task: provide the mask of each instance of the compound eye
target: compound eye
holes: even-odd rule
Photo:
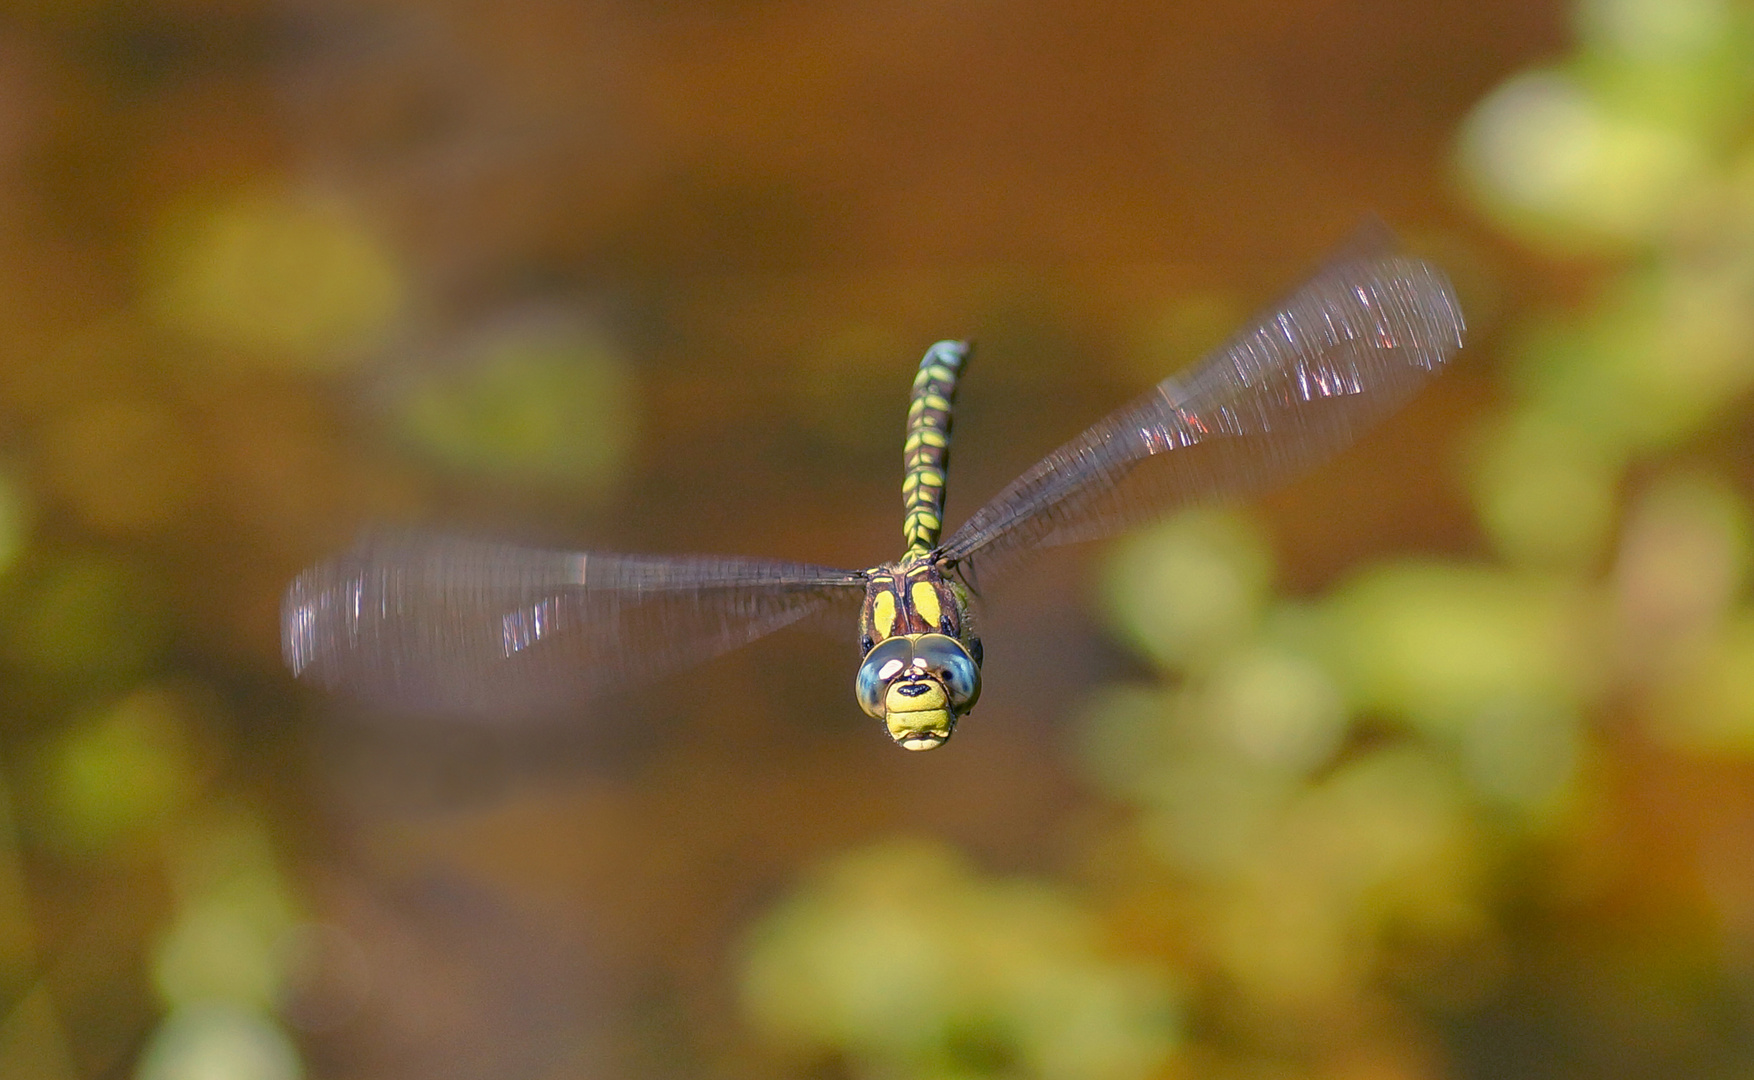
[[[980,693],[980,677],[978,665],[961,642],[954,638],[939,634],[925,634],[914,640],[912,652],[917,661],[923,660],[926,670],[942,681],[950,697],[952,706],[959,715],[972,708]]]
[[[880,643],[868,652],[860,666],[856,679],[856,693],[861,708],[870,716],[881,719],[886,715],[884,703],[884,687],[893,678],[909,667],[913,656],[912,644],[904,637],[892,637]]]

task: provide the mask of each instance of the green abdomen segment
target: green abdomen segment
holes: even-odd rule
[[[909,555],[924,555],[936,546],[943,526],[942,517],[954,395],[960,371],[970,349],[966,341],[941,341],[926,352],[913,385],[904,456],[905,472],[903,488],[905,508],[904,531]]]

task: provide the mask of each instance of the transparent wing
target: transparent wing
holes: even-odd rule
[[[706,659],[813,614],[838,600],[862,596],[862,574],[796,563],[714,556],[664,557],[534,550],[442,536],[406,534],[368,539],[346,555],[313,567],[294,580],[282,604],[282,637],[285,660],[296,675],[388,708],[404,711],[490,713],[548,711]]]
[[[1254,492],[1334,453],[1405,402],[1460,347],[1465,326],[1453,289],[1440,271],[1421,261],[1384,251],[1393,241],[1385,231],[1332,262],[1184,376],[1168,377],[1142,398],[1107,417],[1033,467],[978,511],[942,545],[943,555],[978,581],[998,572],[1028,549],[1098,538],[1192,502]]]

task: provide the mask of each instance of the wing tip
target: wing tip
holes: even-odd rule
[[[305,570],[291,582],[283,596],[280,610],[282,659],[294,676],[304,677],[317,662],[319,649],[319,627],[322,590],[317,583],[326,566],[320,565]]]
[[[1390,252],[1343,262],[1330,267],[1329,273],[1336,275],[1346,291],[1355,292],[1363,299],[1366,291],[1377,298],[1391,302],[1423,348],[1420,352],[1433,352],[1434,366],[1441,366],[1466,344],[1466,318],[1452,281],[1441,267],[1424,259],[1400,252]]]

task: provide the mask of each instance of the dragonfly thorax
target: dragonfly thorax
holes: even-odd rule
[[[866,654],[879,642],[898,635],[934,633],[961,639],[970,621],[968,615],[969,599],[965,588],[943,571],[941,564],[931,560],[903,561],[866,570],[866,592],[860,618],[861,648]]]
[[[862,662],[855,684],[861,707],[870,715],[884,721],[893,740],[906,749],[934,749],[950,737],[959,718],[969,712],[979,697],[981,645],[973,633],[967,590],[943,573],[940,564],[929,560],[908,560],[868,570],[866,592],[860,619]]]

